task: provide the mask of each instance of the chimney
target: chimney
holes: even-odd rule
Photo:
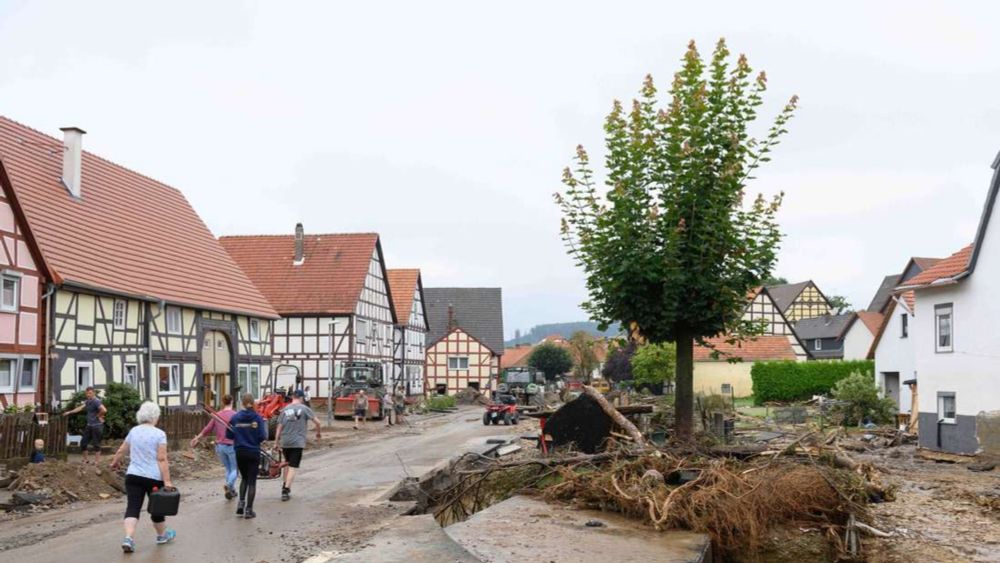
[[[80,198],[82,195],[81,187],[82,137],[86,131],[76,127],[65,127],[60,130],[64,132],[64,150],[62,182],[74,198]]]
[[[450,331],[457,327],[454,317],[454,309],[452,304],[448,304],[448,330]]]
[[[304,263],[304,229],[302,223],[297,223],[295,229],[295,250],[294,265],[300,265]]]

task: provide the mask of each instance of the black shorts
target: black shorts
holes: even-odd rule
[[[80,443],[81,452],[86,451],[89,447],[93,452],[100,452],[101,443],[103,432],[103,425],[99,425],[97,426],[85,426]]]
[[[154,488],[163,488],[165,484],[161,481],[131,474],[127,474],[125,478],[125,485],[127,497],[127,506],[125,514],[125,518],[134,518],[138,519],[140,514],[143,503],[147,496],[152,492]],[[161,515],[152,515],[150,519],[154,522],[163,522],[166,518]]]
[[[367,410],[365,409],[358,409],[356,408],[354,412],[354,416],[357,417],[361,418],[365,418]]]
[[[287,462],[289,467],[295,468],[299,468],[303,452],[303,448],[282,448],[282,452],[285,460]]]

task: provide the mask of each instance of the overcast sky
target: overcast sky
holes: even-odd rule
[[[88,130],[83,147],[181,189],[215,234],[290,233],[299,220],[308,232],[378,231],[390,267],[421,267],[426,286],[502,286],[507,334],[540,323],[583,319],[584,279],[566,256],[558,235],[559,214],[551,198],[578,142],[601,155],[602,122],[614,98],[631,99],[649,72],[665,90],[690,38],[707,54],[720,36],[769,76],[771,114],[794,93],[802,99],[790,133],[750,191],[787,192],[780,218],[785,237],[776,274],[797,281],[812,278],[826,294],[845,294],[859,309],[866,306],[883,275],[901,270],[909,256],[946,256],[972,240],[1000,139],[1000,35],[995,32],[998,11],[988,5],[962,10],[915,2],[814,4],[769,2],[768,12],[744,3],[505,2],[293,3],[168,2],[153,9],[141,2],[53,2],[0,0],[0,113],[52,135],[69,124]]]

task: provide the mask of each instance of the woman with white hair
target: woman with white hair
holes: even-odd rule
[[[124,553],[132,553],[136,549],[133,537],[144,500],[154,489],[173,489],[168,464],[166,434],[155,426],[161,414],[159,406],[152,402],[146,401],[140,407],[136,415],[137,426],[132,428],[113,458],[111,468],[116,470],[120,467],[123,456],[129,455],[130,461],[126,472],[125,485],[127,496],[127,506],[124,519],[125,537],[121,543]],[[151,519],[157,532],[156,543],[162,545],[170,542],[177,536],[175,531],[166,527],[164,515],[152,515]]]

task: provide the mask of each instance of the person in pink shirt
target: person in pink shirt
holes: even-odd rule
[[[225,497],[228,501],[237,496],[235,485],[237,474],[236,456],[232,440],[226,437],[227,425],[235,413],[232,407],[233,397],[227,394],[222,399],[223,408],[216,413],[217,417],[213,417],[200,433],[191,440],[191,447],[196,447],[201,438],[214,433],[216,446],[216,454],[225,468],[226,476],[226,482],[224,486]]]

